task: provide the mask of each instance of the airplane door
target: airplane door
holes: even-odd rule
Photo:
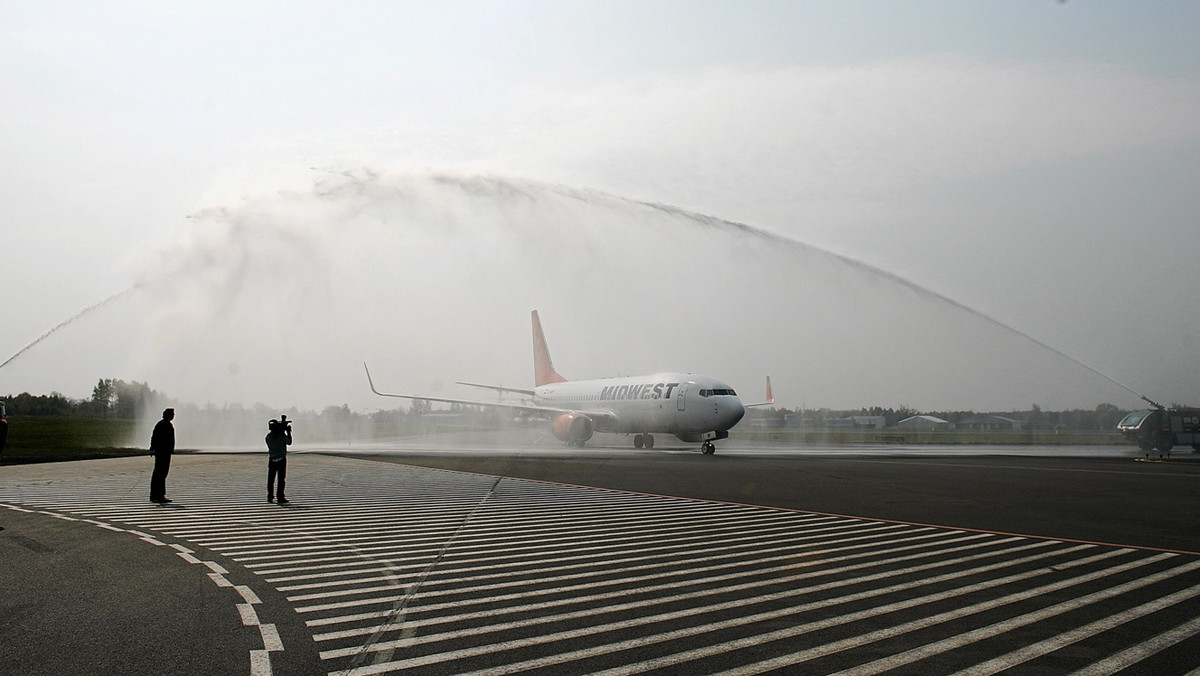
[[[689,385],[685,383],[681,385],[677,391],[677,411],[686,411],[686,393]]]

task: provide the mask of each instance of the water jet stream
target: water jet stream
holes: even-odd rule
[[[55,333],[66,327],[85,316],[118,299],[136,290],[139,285],[135,285],[86,307],[48,330],[19,350],[0,365],[1,369]]]
[[[683,253],[684,242],[698,242],[686,260],[702,262],[734,254],[739,261],[763,244],[789,258],[785,271],[808,274],[809,268],[790,265],[797,260],[843,268],[859,280],[873,280],[949,310],[947,317],[968,316],[1079,367],[1148,402],[1142,394],[1064,352],[959,301],[884,269],[760,228],[667,205],[622,197],[600,191],[520,179],[444,174],[409,176],[364,169],[327,173],[307,191],[288,191],[247,198],[237,205],[210,207],[188,217],[205,228],[160,258],[175,261],[174,269],[149,276],[132,287],[87,307],[51,328],[0,365],[5,367],[50,336],[138,288],[153,289],[154,308],[140,319],[158,329],[138,331],[142,345],[127,345],[132,354],[153,353],[140,367],[157,377],[169,360],[185,372],[176,385],[192,387],[203,397],[266,398],[259,383],[279,383],[278,392],[292,401],[298,391],[328,397],[331,383],[341,386],[341,371],[320,381],[317,369],[336,364],[336,359],[318,359],[297,373],[312,380],[283,382],[279,374],[291,375],[285,360],[316,356],[339,336],[323,331],[378,314],[361,308],[375,289],[412,287],[414,298],[438,298],[446,287],[428,281],[449,274],[456,287],[444,299],[462,306],[482,290],[510,280],[519,285],[510,296],[548,302],[559,294],[571,302],[582,294],[613,299],[592,312],[615,313],[635,305],[645,318],[659,310],[652,302],[624,296],[641,291],[635,283],[643,267]],[[423,300],[392,311],[438,326],[449,324],[444,308]],[[247,338],[248,332],[279,326],[293,327],[278,342]],[[388,320],[358,336],[393,335],[397,326]],[[646,238],[647,246],[628,247],[619,239],[622,233]],[[695,236],[697,227],[736,240],[730,243]],[[451,343],[423,338],[413,345],[434,349]],[[677,323],[700,308],[673,309]],[[357,353],[373,349],[365,339],[351,345]],[[357,282],[353,296],[335,292]],[[666,292],[658,303],[672,303],[677,299]],[[842,346],[827,342],[814,349],[838,349]],[[417,371],[413,379],[437,377]],[[602,278],[618,284],[588,283]],[[391,300],[386,291],[374,298]]]
[[[593,192],[610,200],[616,200],[678,216],[712,227],[722,228],[834,259],[847,266],[901,286],[923,297],[944,303],[1019,337],[1068,361],[1136,396],[1157,408],[1162,408],[1159,404],[1101,371],[1024,332],[948,296],[920,285],[899,275],[859,260],[805,243],[755,226],[688,211],[677,207],[650,202],[634,200],[596,191],[585,191],[560,187],[555,190],[562,195],[587,201],[587,192]]]

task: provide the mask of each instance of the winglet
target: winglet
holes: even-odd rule
[[[383,396],[387,396],[377,390],[374,385],[366,362],[363,363],[368,380],[369,385],[372,392],[378,395]]]
[[[535,387],[567,381],[568,380],[554,370],[538,314],[537,310],[532,310],[532,320],[535,380]]]

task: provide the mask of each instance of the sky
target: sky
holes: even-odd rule
[[[371,396],[361,367],[366,361],[382,390],[462,396],[456,380],[528,387],[532,381],[529,310],[539,309],[557,369],[572,379],[675,370],[715,375],[756,401],[769,374],[779,404],[791,408],[908,407],[925,411],[1141,407],[1140,397],[1200,406],[1200,299],[1195,261],[1200,240],[1200,4],[1182,2],[654,2],[89,2],[0,2],[0,362],[0,391],[87,397],[101,377],[137,381],[185,402],[368,411],[397,405]]]

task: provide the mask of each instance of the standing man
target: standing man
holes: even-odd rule
[[[8,429],[8,424],[6,418],[6,408],[4,402],[0,400],[0,454],[1,456],[5,447]]]
[[[175,433],[172,422],[175,413],[173,408],[168,408],[163,411],[163,417],[155,426],[151,437],[150,448],[155,460],[154,468],[150,484],[150,501],[160,504],[172,503],[166,496],[166,478],[168,474],[171,459],[175,446]]]
[[[285,494],[286,464],[287,448],[292,442],[290,424],[285,414],[279,421],[272,419],[269,423],[269,431],[265,438],[269,456],[267,490],[267,502],[273,502],[275,495],[278,495],[278,504],[288,504]],[[275,490],[276,475],[278,479],[278,491]]]

